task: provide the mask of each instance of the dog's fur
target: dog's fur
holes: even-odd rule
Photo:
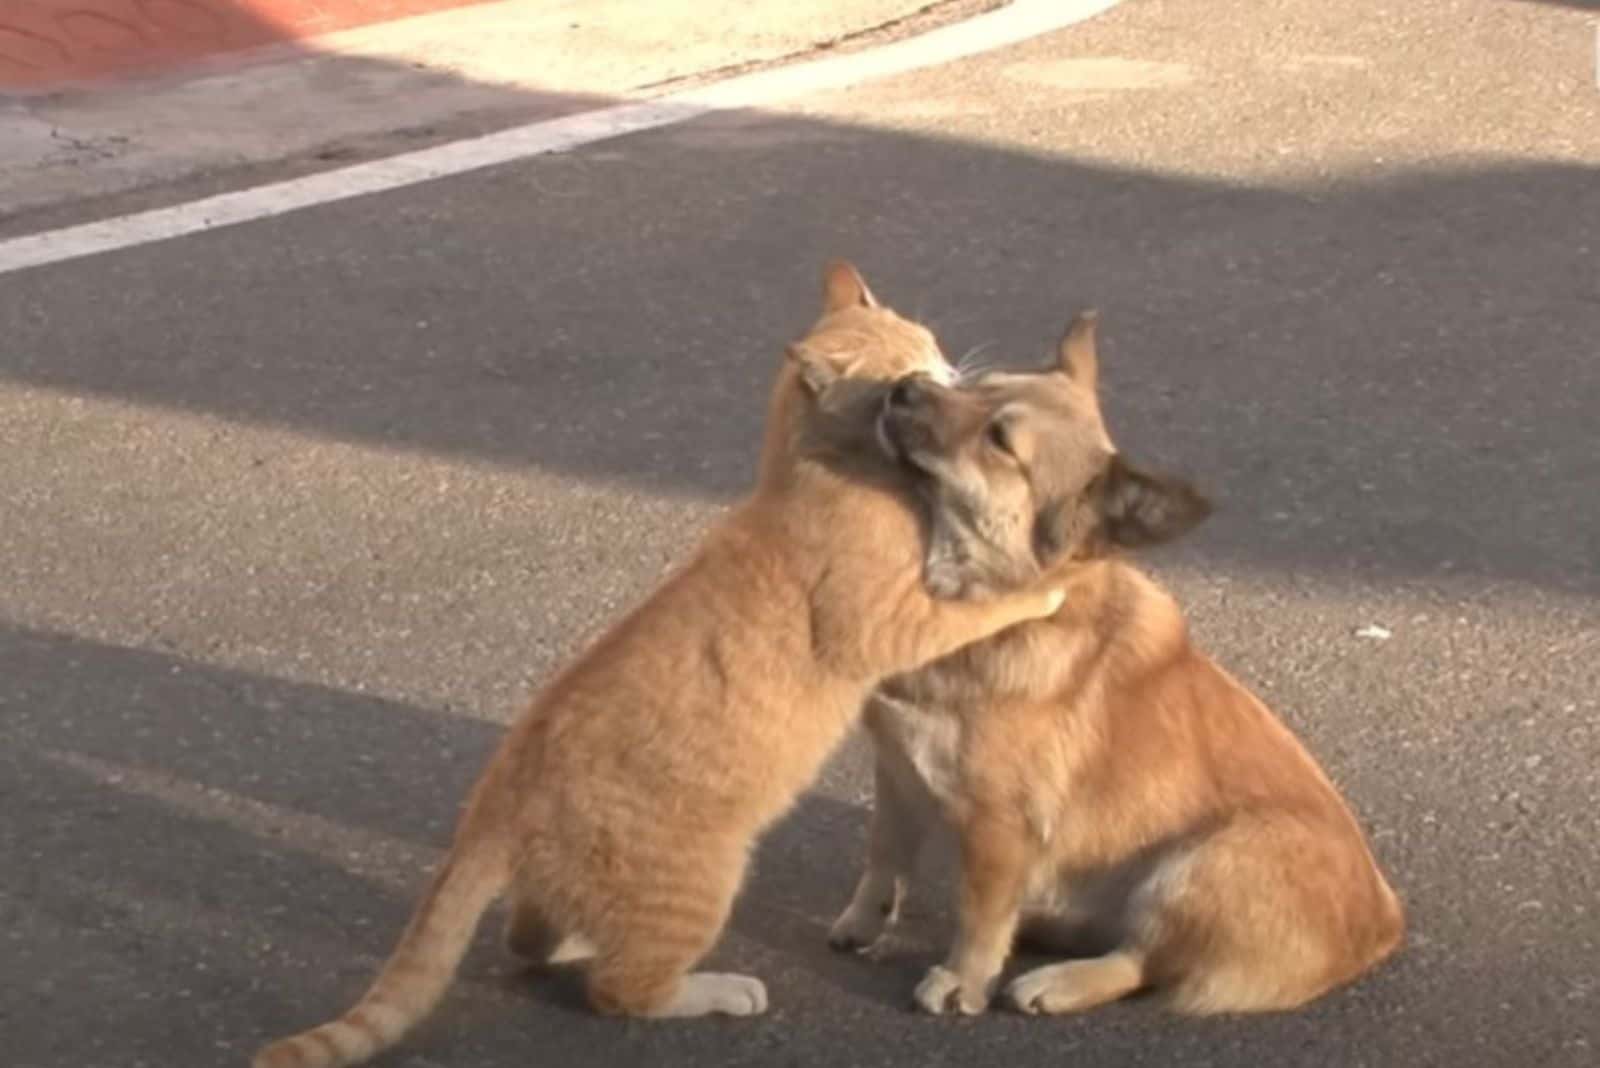
[[[888,446],[923,473],[939,519],[928,562],[930,583],[952,593],[996,579],[1015,584],[1045,573],[1067,593],[1055,618],[1022,626],[888,684],[865,717],[877,755],[876,800],[866,870],[830,937],[837,948],[871,948],[894,921],[925,830],[941,816],[956,828],[961,847],[960,934],[945,964],[932,968],[915,993],[927,1012],[982,1012],[1018,933],[1048,951],[1077,958],[1028,971],[1008,985],[1007,1000],[1026,1013],[1059,1013],[1085,1009],[1147,987],[1166,993],[1175,1008],[1192,1013],[1263,1011],[1295,1007],[1359,975],[1397,948],[1404,915],[1345,802],[1308,752],[1261,702],[1193,646],[1175,602],[1115,551],[1174,538],[1205,516],[1208,506],[1185,485],[1129,467],[1107,437],[1096,394],[1093,314],[1076,320],[1061,344],[1059,367],[1037,374],[994,374],[959,392],[928,385],[902,390],[884,420]]]
[[[757,836],[787,808],[856,719],[871,689],[889,675],[911,669],[1017,622],[1046,617],[1062,603],[1059,591],[1020,592],[991,599],[933,601],[920,581],[925,542],[907,473],[882,455],[873,434],[888,380],[912,370],[939,371],[946,366],[930,333],[878,306],[852,267],[837,263],[826,273],[823,317],[791,353],[777,384],[760,482],[754,494],[711,531],[690,561],[555,680],[511,729],[469,797],[449,854],[388,962],[366,995],[341,1019],[266,1047],[254,1068],[321,1068],[358,1062],[389,1046],[431,1009],[448,985],[484,909],[506,890],[514,903],[507,937],[513,949],[551,961],[585,959],[589,999],[598,1011],[651,1017],[758,1013],[766,1007],[765,987],[753,977],[688,972],[719,936]]]

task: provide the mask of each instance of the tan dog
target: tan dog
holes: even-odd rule
[[[959,392],[930,385],[899,390],[883,424],[887,444],[924,475],[938,525],[928,562],[930,583],[953,594],[987,583],[1017,584],[1045,572],[1067,592],[1055,618],[1015,629],[890,683],[866,715],[877,756],[877,795],[866,871],[830,938],[838,948],[871,946],[894,920],[925,831],[940,814],[958,830],[961,848],[960,934],[944,965],[932,968],[915,993],[926,1011],[982,1012],[1017,934],[1074,959],[1029,971],[1010,983],[1007,1000],[1027,1013],[1059,1013],[1085,1009],[1147,987],[1164,991],[1177,1009],[1198,1014],[1295,1007],[1358,975],[1388,955],[1402,939],[1402,906],[1383,878],[1349,809],[1310,755],[1264,705],[1191,644],[1173,599],[1115,552],[1176,537],[1204,517],[1209,507],[1185,485],[1126,465],[1105,432],[1097,401],[1093,314],[1077,320],[1062,343],[1059,368],[1036,374],[994,374]]]
[[[507,734],[470,796],[448,856],[379,977],[358,1004],[337,1021],[270,1045],[255,1058],[255,1068],[322,1068],[362,1061],[393,1043],[432,1008],[447,986],[487,905],[508,890],[514,902],[508,938],[515,949],[551,960],[586,958],[589,1000],[598,1011],[653,1017],[759,1013],[766,1007],[766,988],[753,977],[688,972],[717,939],[741,882],[752,842],[791,803],[853,723],[876,683],[1020,621],[1045,617],[1061,604],[1060,592],[1021,593],[988,601],[933,601],[920,582],[924,540],[906,473],[884,457],[873,436],[888,378],[946,367],[931,334],[877,306],[854,270],[841,263],[826,273],[824,316],[791,354],[776,386],[762,480],[755,494],[713,529],[687,564],[554,681]]]

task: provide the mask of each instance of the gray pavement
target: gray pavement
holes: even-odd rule
[[[1588,1066],[1600,1047],[1600,117],[1590,19],[1565,4],[1132,0],[1092,23],[957,65],[812,99],[785,113],[723,115],[488,172],[0,278],[0,1039],[16,1067],[242,1064],[262,1039],[320,1020],[357,994],[398,933],[480,762],[536,682],[649,586],[749,477],[764,391],[782,347],[814,314],[817,266],[829,254],[855,257],[883,298],[935,325],[953,354],[983,343],[1007,362],[1037,358],[1073,310],[1100,305],[1109,422],[1129,453],[1186,469],[1220,502],[1216,518],[1151,564],[1188,607],[1200,641],[1300,730],[1350,796],[1412,913],[1411,943],[1380,972],[1296,1015],[1188,1022],[1137,1001],[1075,1019],[928,1020],[907,1011],[910,989],[949,931],[939,863],[914,908],[901,956],[879,965],[830,954],[825,925],[850,892],[865,819],[862,752],[854,742],[767,843],[716,962],[765,977],[775,1008],[760,1020],[647,1025],[589,1017],[571,980],[518,978],[486,927],[453,995],[392,1065],[614,1064]]]

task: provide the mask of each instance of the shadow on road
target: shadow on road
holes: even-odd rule
[[[3,629],[0,638],[0,706],[7,712],[0,750],[6,817],[0,824],[0,854],[17,861],[0,868],[0,909],[8,930],[28,932],[4,967],[54,1025],[10,1028],[9,1057],[18,1065],[239,1062],[259,1036],[302,1025],[359,993],[393,943],[447,836],[455,808],[499,733],[488,726],[370,697],[198,665],[190,661],[42,633]],[[812,796],[765,842],[727,938],[711,962],[761,972],[779,993],[779,1011],[767,1021],[716,1032],[605,1021],[580,1011],[577,983],[563,975],[529,981],[493,944],[498,918],[487,921],[460,983],[468,990],[410,1047],[414,1055],[467,1063],[512,1039],[535,1057],[610,1064],[645,1040],[655,1055],[692,1056],[707,1043],[755,1056],[813,1012],[831,1021],[820,1049],[890,1049],[910,1033],[979,1050],[1018,1025],[1002,1019],[985,1038],[917,1020],[902,1009],[909,985],[928,960],[940,910],[919,907],[923,941],[904,958],[880,966],[834,955],[824,947],[825,920],[849,890],[863,818],[855,807]],[[93,1000],[115,1014],[114,1028],[72,1028],[69,1014]]]
[[[0,823],[0,917],[19,938],[4,968],[47,1024],[8,1028],[10,1062],[21,1065],[238,1063],[260,1037],[310,1023],[359,993],[391,947],[447,838],[458,803],[499,735],[495,728],[399,703],[55,635],[0,628],[0,769],[5,817]],[[728,935],[709,964],[761,973],[777,995],[773,1015],[733,1026],[674,1027],[601,1019],[584,1012],[573,976],[522,976],[494,943],[497,913],[486,922],[451,1003],[408,1048],[406,1064],[503,1063],[525,1056],[609,1065],[640,1056],[669,1063],[753,1063],[781,1048],[804,1048],[804,1063],[921,1063],[943,1055],[960,1064],[1047,1033],[1062,1051],[1139,1064],[1146,1055],[1198,1064],[1253,1063],[1287,1046],[1302,1052],[1301,1064],[1341,1064],[1352,1040],[1377,1064],[1420,1037],[1467,1056],[1445,1019],[1409,1016],[1406,1007],[1442,965],[1440,950],[1420,944],[1369,980],[1298,1015],[1245,1021],[1181,1021],[1142,1001],[1097,1013],[1091,1024],[991,1016],[981,1027],[922,1019],[905,1010],[906,994],[949,930],[939,880],[920,888],[902,954],[881,965],[833,955],[824,947],[825,924],[849,892],[865,817],[856,807],[813,795],[764,842]],[[1494,958],[1495,980],[1520,1002],[1550,986],[1525,946],[1473,943],[1472,956]],[[74,1027],[68,1022],[87,1003],[104,1007],[106,1027]],[[1461,909],[1482,912],[1491,889],[1463,886]],[[1433,930],[1458,927],[1461,918],[1434,915]]]
[[[0,374],[14,381],[288,427],[317,435],[448,454],[679,494],[726,498],[747,485],[764,393],[782,347],[813,315],[817,264],[830,253],[855,256],[887,300],[934,323],[953,352],[988,343],[998,359],[1033,359],[1078,306],[1101,304],[1113,427],[1130,452],[1183,460],[1223,505],[1193,551],[1224,565],[1429,581],[1465,575],[1586,593],[1600,589],[1600,449],[1593,448],[1600,374],[1591,358],[1600,323],[1592,250],[1600,246],[1600,173],[1577,165],[1484,166],[1353,178],[1321,191],[1234,187],[888,132],[768,115],[732,114],[556,157],[281,218],[270,246],[253,226],[25,273],[7,280],[8,333]],[[95,275],[117,306],[84,316],[74,302],[85,275]],[[625,250],[594,239],[605,231],[637,235]]]
[[[202,1063],[220,1040],[249,1044],[257,1034],[294,1027],[358,994],[392,946],[448,839],[458,805],[501,733],[496,727],[387,700],[211,667],[183,659],[44,633],[0,627],[0,794],[6,813],[0,835],[0,913],[8,930],[28,932],[3,967],[14,982],[38,977],[32,994],[46,1015],[65,1019],[88,999],[102,1000],[119,1015],[114,1033],[51,1027],[16,1028],[8,1041],[11,1064]],[[904,968],[870,968],[833,954],[824,946],[826,912],[847,896],[864,817],[859,808],[812,796],[766,841],[719,958],[727,965],[813,972],[830,986],[898,1008],[912,974]],[[589,1019],[573,976],[528,977],[497,947],[498,911],[480,931],[480,948],[461,976],[479,1007],[448,1013],[447,1031],[471,1030],[472,1021],[527,1014],[531,1000],[554,1011],[546,1022],[578,1033],[536,1045],[542,1057],[565,1047],[581,1064],[617,1025]],[[199,1014],[198,1026],[169,1029],[177,1005]]]

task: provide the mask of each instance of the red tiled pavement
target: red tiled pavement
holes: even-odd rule
[[[181,61],[474,3],[483,0],[0,0],[0,89],[43,89],[140,68],[157,68]]]

